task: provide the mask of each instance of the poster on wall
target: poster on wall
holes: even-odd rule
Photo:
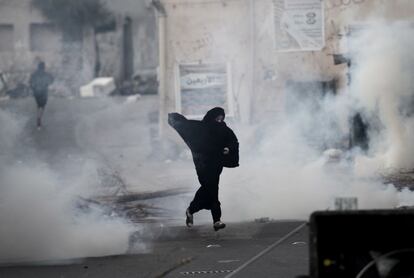
[[[273,0],[274,8],[275,43],[276,51],[316,51],[321,50],[324,46],[324,19],[323,0]]]
[[[226,112],[226,116],[233,116],[233,105],[231,96],[230,71],[230,66],[226,63],[202,63],[200,64],[178,64],[178,70],[176,104],[177,111],[190,118],[201,118],[209,110],[214,107],[219,106],[224,108]]]

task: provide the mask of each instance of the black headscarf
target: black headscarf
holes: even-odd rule
[[[219,107],[215,107],[208,111],[204,117],[203,117],[202,121],[205,122],[211,122],[215,121],[216,118],[221,115],[222,117],[223,115],[223,121],[225,117],[225,113],[223,108]]]

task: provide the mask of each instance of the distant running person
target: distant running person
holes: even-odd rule
[[[42,118],[45,107],[47,103],[48,97],[48,88],[53,82],[53,76],[49,73],[45,71],[46,66],[44,62],[39,62],[36,71],[31,74],[29,83],[33,93],[37,106],[37,127],[40,129],[42,126]]]
[[[224,108],[216,107],[207,112],[202,121],[194,120],[189,120],[179,113],[170,113],[168,116],[168,122],[180,135],[191,150],[199,182],[201,186],[197,191],[192,201],[186,211],[186,225],[189,227],[193,226],[193,214],[203,209],[211,210],[213,221],[213,227],[215,231],[225,228],[226,225],[221,221],[221,206],[218,195],[219,191],[219,180],[223,167],[235,168],[239,166],[239,145],[237,137],[234,133],[224,122],[225,115]]]

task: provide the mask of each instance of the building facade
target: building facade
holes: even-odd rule
[[[160,47],[160,74],[162,78],[160,87],[161,121],[161,130],[168,112],[179,111],[189,115],[183,106],[194,105],[201,116],[207,109],[194,100],[198,96],[205,99],[209,105],[220,105],[225,107],[238,122],[247,124],[264,121],[270,114],[273,120],[284,116],[282,112],[289,108],[292,88],[300,92],[312,91],[332,93],[344,93],[349,82],[347,73],[349,64],[342,59],[347,53],[347,45],[350,34],[360,26],[368,25],[378,19],[387,22],[403,20],[409,21],[414,18],[414,3],[409,0],[386,1],[382,0],[256,0],[161,0],[162,12],[159,8],[159,40],[164,43]],[[214,101],[205,96],[202,86],[219,96],[220,86],[223,95]],[[194,85],[189,86],[186,81]]]
[[[3,80],[0,85],[0,90],[9,89],[23,83],[27,83],[28,77],[40,60],[45,62],[48,69],[57,76],[54,86],[57,94],[72,95],[77,95],[80,86],[90,82],[95,76],[114,76],[119,85],[139,74],[155,75],[158,59],[156,43],[156,19],[151,5],[147,2],[126,0],[118,1],[101,1],[113,15],[114,23],[112,27],[101,30],[86,26],[82,30],[80,36],[74,37],[69,37],[53,23],[43,16],[41,12],[34,7],[31,0],[0,0],[0,70]]]
[[[29,73],[36,68],[37,61],[44,60],[49,67],[54,68],[61,64],[62,34],[37,11],[32,6],[30,0],[15,1],[9,0],[2,0],[0,3],[0,70],[8,81],[8,86],[13,86],[20,82],[25,82]]]

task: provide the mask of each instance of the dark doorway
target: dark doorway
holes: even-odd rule
[[[130,80],[132,77],[134,73],[134,59],[133,38],[132,25],[132,21],[130,17],[126,17],[125,20],[123,27],[123,55],[122,60],[123,58],[122,65],[122,79],[125,80]]]

